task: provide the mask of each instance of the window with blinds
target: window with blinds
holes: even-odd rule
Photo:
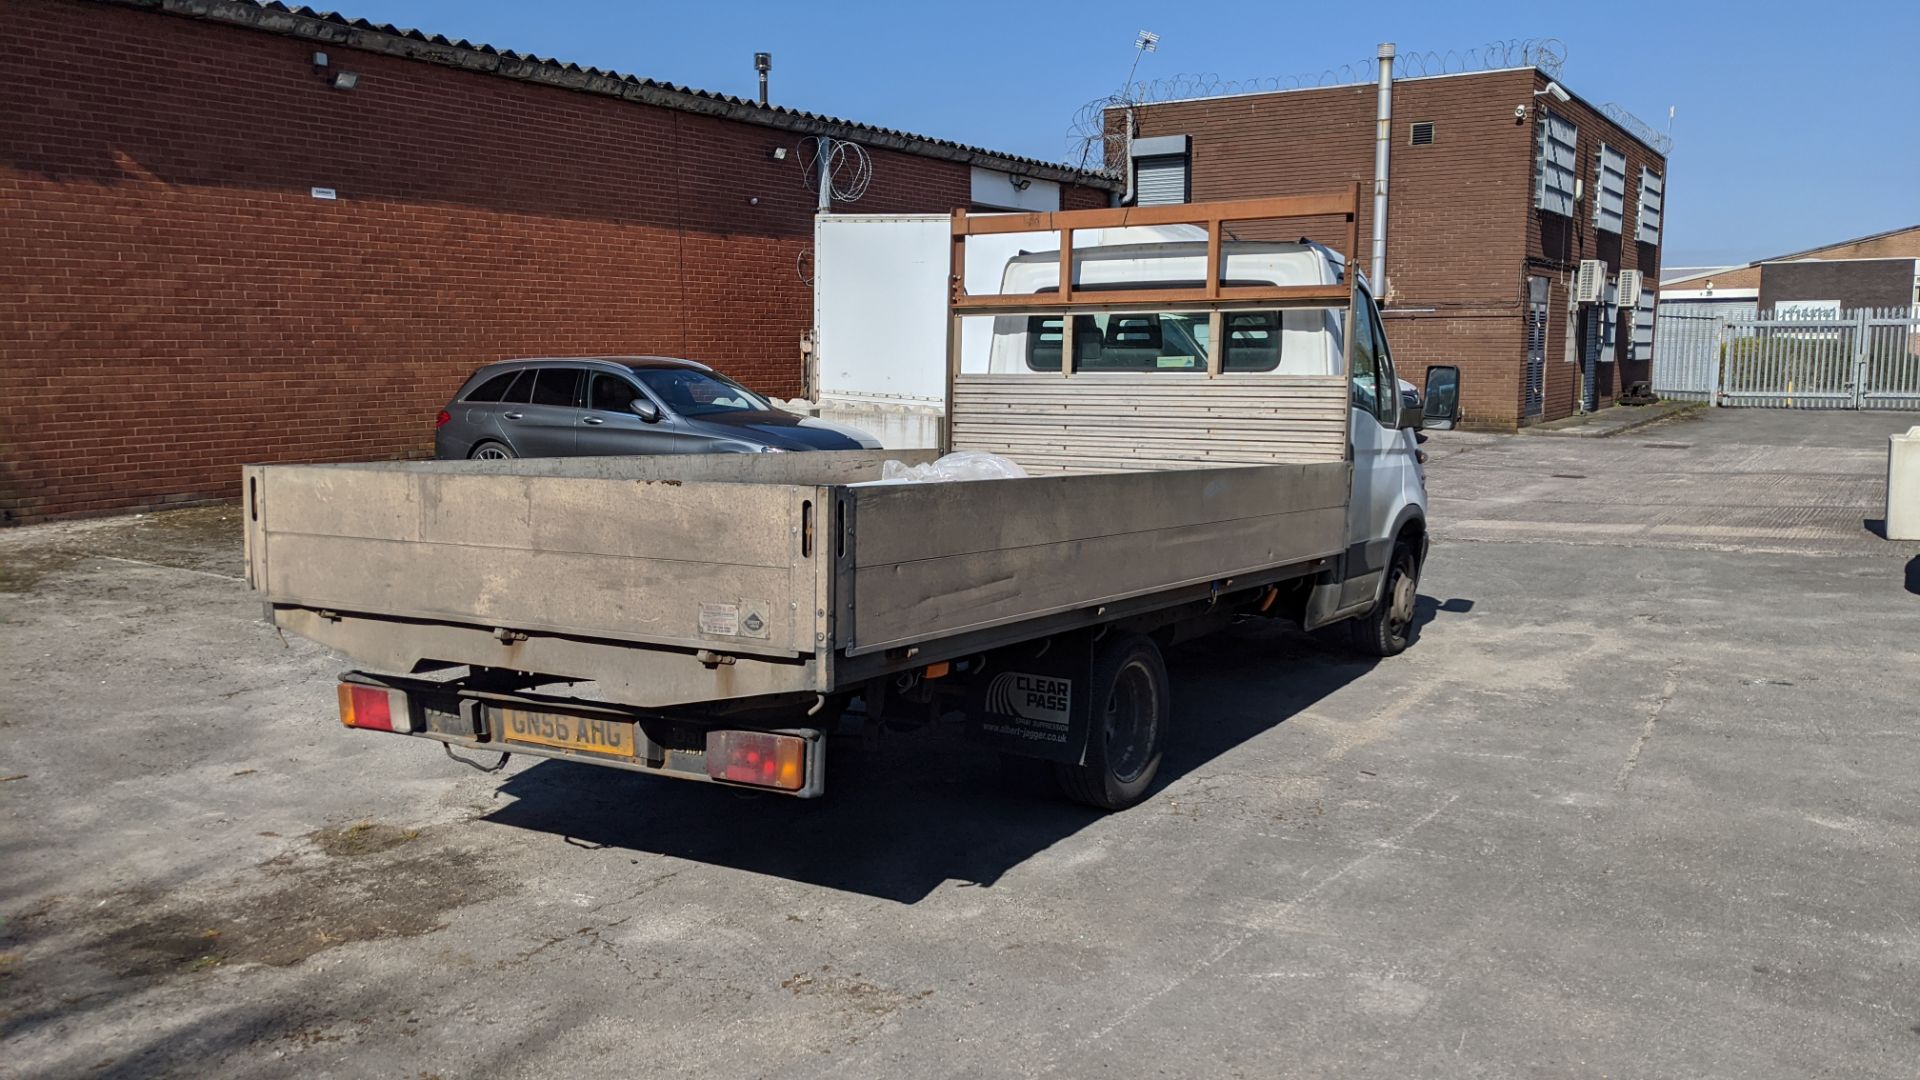
[[[1663,176],[1643,166],[1641,173],[1636,215],[1636,239],[1638,243],[1658,244],[1660,240],[1664,187]]]
[[[1594,226],[1599,230],[1619,234],[1623,232],[1626,188],[1626,159],[1623,153],[1602,143],[1597,158],[1594,209]]]
[[[1569,217],[1573,214],[1575,199],[1578,130],[1577,125],[1543,108],[1538,129],[1535,204],[1537,209]]]

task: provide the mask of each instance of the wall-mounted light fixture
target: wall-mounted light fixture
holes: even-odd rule
[[[769,159],[776,162],[784,161],[788,155],[788,149],[783,146],[775,147],[769,152]]]
[[[1024,191],[1030,187],[1032,182],[1030,177],[1016,175],[1009,178],[1009,183],[1015,190]]]
[[[317,51],[312,54],[312,64],[316,74],[322,73],[328,68],[330,61],[327,53],[321,51]]]
[[[341,71],[334,75],[331,84],[334,89],[345,91],[350,91],[356,88],[359,76],[355,72]]]

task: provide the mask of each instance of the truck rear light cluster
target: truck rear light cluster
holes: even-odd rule
[[[798,736],[746,731],[714,731],[707,734],[706,763],[708,776],[712,779],[789,791],[799,791],[806,783],[806,740]]]
[[[410,716],[404,692],[351,683],[341,683],[338,687],[338,697],[341,720],[344,725],[351,728],[406,733],[411,731]]]

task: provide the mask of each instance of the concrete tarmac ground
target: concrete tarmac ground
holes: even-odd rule
[[[829,798],[811,803],[524,758],[491,775],[450,762],[435,744],[342,730],[334,716],[336,656],[268,629],[238,574],[237,512],[230,507],[0,531],[0,872],[0,1077],[616,1077],[676,1073],[795,1077],[1103,1076],[1920,1076],[1920,549],[1873,536],[1886,435],[1915,423],[1911,414],[1715,412],[1600,440],[1437,434],[1429,444],[1437,539],[1424,580],[1419,642],[1403,658],[1363,663],[1271,626],[1247,626],[1174,653],[1175,741],[1155,795],[1133,811],[1105,816],[1058,802],[1040,778],[937,735],[833,748]]]

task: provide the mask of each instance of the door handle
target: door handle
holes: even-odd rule
[[[605,422],[603,418],[592,416],[587,416],[582,418],[582,423],[590,425],[599,425]]]
[[[525,414],[517,412],[508,412],[503,414],[505,419],[512,420],[520,420]]]

